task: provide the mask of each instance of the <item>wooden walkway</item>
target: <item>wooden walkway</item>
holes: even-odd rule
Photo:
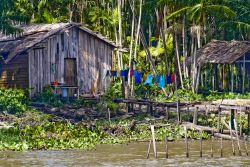
[[[238,115],[240,115],[240,119],[241,119],[241,113],[245,113],[247,115],[248,119],[248,130],[250,130],[250,105],[246,105],[226,104],[221,104],[203,103],[199,102],[191,103],[163,102],[158,102],[147,100],[125,99],[114,99],[115,104],[116,103],[125,103],[127,107],[127,112],[134,112],[136,104],[137,106],[138,104],[138,110],[140,110],[142,106],[146,106],[147,108],[147,112],[151,113],[153,116],[157,109],[162,108],[163,111],[164,109],[166,113],[166,117],[168,120],[169,113],[172,112],[176,112],[177,114],[177,121],[181,123],[182,122],[181,118],[181,114],[184,113],[191,113],[193,117],[193,120],[192,125],[195,125],[191,128],[194,128],[198,130],[203,130],[207,131],[208,129],[214,133],[221,133],[225,132],[229,133],[229,129],[227,130],[223,129],[222,125],[222,115],[228,115],[230,116],[231,124],[232,129],[235,129],[235,126],[234,119],[238,120]],[[216,116],[218,117],[217,128],[213,128],[202,126],[198,126],[198,119],[199,115],[207,115],[212,113],[217,115]],[[240,120],[239,130],[240,136],[242,136],[242,127],[241,122]],[[228,128],[228,126],[230,125],[226,124]],[[225,125],[225,121],[224,123],[223,125]]]

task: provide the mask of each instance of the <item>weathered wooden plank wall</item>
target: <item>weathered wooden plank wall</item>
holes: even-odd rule
[[[109,70],[111,69],[112,59],[112,53],[113,47],[107,43],[75,27],[75,28],[68,29],[58,34],[52,36],[41,44],[39,43],[39,49],[35,49],[37,46],[29,50],[29,71],[30,75],[29,80],[29,87],[33,89],[31,95],[35,95],[35,93],[42,91],[43,87],[47,85],[56,80],[61,83],[65,83],[64,75],[65,69],[65,58],[72,58],[76,59],[77,76],[76,76],[78,85],[82,94],[97,92],[104,92],[109,84],[109,78],[106,78],[103,80],[105,70],[103,69]]]
[[[0,70],[0,87],[9,88],[28,88],[29,79],[28,72],[28,63],[27,65],[28,59],[28,55],[26,54],[22,54],[24,55],[20,55],[7,64],[3,64],[1,69]]]

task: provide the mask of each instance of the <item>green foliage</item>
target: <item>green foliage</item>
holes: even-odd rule
[[[21,8],[20,3],[21,3],[25,0],[1,0],[0,11],[0,32],[2,32],[5,34],[9,34],[20,33],[21,31],[21,30],[15,27],[15,22],[28,22],[30,19],[30,15],[25,11]]]
[[[6,111],[10,113],[21,113],[26,111],[27,109],[27,105],[29,101],[29,100],[26,95],[25,91],[17,89],[0,89],[0,111]]]
[[[44,87],[42,92],[37,96],[35,100],[41,102],[45,103],[52,106],[58,107],[62,105],[62,103],[59,97],[57,97],[59,96],[55,94],[51,86],[49,85]]]
[[[118,82],[113,82],[112,84],[108,89],[105,94],[105,98],[111,100],[113,100],[114,96],[116,98],[121,98],[122,96],[122,86],[120,81],[116,81]]]

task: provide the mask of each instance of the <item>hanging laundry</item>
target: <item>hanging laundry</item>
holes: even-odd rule
[[[148,74],[147,77],[146,81],[144,83],[144,85],[150,84],[148,85],[152,86],[153,77],[152,74]]]
[[[159,83],[161,75],[160,77],[160,75],[156,75],[155,79],[155,83]]]
[[[135,82],[137,84],[141,84],[142,72],[139,72],[135,70],[134,72]]]
[[[126,70],[121,70],[120,75],[122,77],[124,77],[125,81],[128,81],[128,76],[129,70],[128,69]]]
[[[166,80],[167,84],[171,84],[172,83],[171,80],[171,75],[167,75],[166,78]]]
[[[134,74],[134,71],[131,67],[130,72],[130,76],[131,78]]]
[[[165,86],[165,80],[163,75],[162,74],[159,78],[159,82],[158,85],[160,88],[164,88]]]
[[[112,77],[116,77],[117,75],[117,71],[111,71],[111,75]]]
[[[175,74],[171,74],[171,82],[174,83],[175,81]]]

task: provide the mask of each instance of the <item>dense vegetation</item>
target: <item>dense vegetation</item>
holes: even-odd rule
[[[101,33],[114,41],[119,48],[129,48],[127,53],[117,52],[113,60],[114,64],[113,70],[119,70],[132,67],[145,73],[176,74],[178,83],[178,101],[208,101],[220,99],[250,98],[250,94],[219,93],[211,91],[211,87],[203,87],[208,91],[204,94],[197,94],[198,89],[196,79],[197,75],[196,66],[196,50],[213,39],[228,40],[250,40],[250,0],[244,0],[126,0],[49,0],[0,0],[0,32],[7,34],[15,34],[23,31],[16,27],[21,24],[38,23],[76,22],[83,23],[90,28]],[[77,148],[91,148],[100,143],[118,143],[143,140],[148,140],[150,136],[149,123],[169,125],[166,127],[161,127],[156,130],[156,138],[163,141],[166,136],[173,139],[178,139],[184,136],[182,127],[164,119],[156,120],[149,115],[139,115],[128,119],[112,118],[110,122],[103,120],[97,120],[94,124],[83,122],[72,123],[65,119],[43,113],[29,107],[30,101],[23,90],[0,89],[0,120],[8,123],[8,128],[0,128],[0,150],[64,149]],[[101,112],[109,108],[115,113],[120,107],[112,102],[112,97],[122,97],[147,98],[159,101],[176,101],[176,85],[169,85],[163,90],[156,86],[150,87],[142,85],[134,85],[133,79],[129,78],[127,85],[122,84],[120,79],[114,80],[111,87],[106,93],[105,100],[97,105],[95,109]],[[64,103],[47,87],[36,100],[52,106],[61,107]],[[216,125],[216,118],[213,114],[207,118],[199,118],[199,124],[204,124],[204,120],[212,127]],[[185,61],[189,56],[193,59],[188,73]],[[189,137],[195,139],[200,137],[196,131],[189,131]],[[79,106],[90,103],[80,99],[72,105]],[[204,68],[211,76],[211,65]],[[189,115],[183,115],[183,119],[189,120],[193,118]],[[209,138],[208,134],[204,133],[202,138]],[[246,127],[246,118],[244,117],[243,126]],[[130,126],[135,121],[137,126]],[[130,89],[125,89],[126,85]]]
[[[99,32],[115,41],[117,46],[129,48],[129,53],[121,53],[117,52],[114,62],[114,70],[120,70],[129,67],[141,70],[146,73],[155,73],[168,74],[173,72],[177,75],[178,87],[198,92],[197,80],[196,59],[196,50],[208,43],[211,39],[236,40],[248,40],[250,36],[250,2],[247,0],[152,0],[137,0],[133,1],[129,0],[117,0],[119,1],[109,0],[95,1],[89,0],[2,0],[0,7],[0,30],[5,33],[18,33],[19,29],[15,29],[15,25],[28,22],[39,23],[74,22],[83,23],[92,29]],[[127,96],[134,95],[134,83],[130,77],[128,84],[129,90],[123,93]],[[209,66],[204,69],[208,76],[205,78],[211,78],[211,67]],[[189,57],[193,58],[191,67],[188,66],[185,60]],[[212,89],[209,85],[203,89]],[[168,91],[172,88],[166,88]],[[224,70],[227,71],[227,66]]]
[[[47,114],[30,107],[28,98],[23,94],[25,94],[23,90],[1,90],[1,94],[6,98],[1,99],[0,122],[0,150],[30,150],[53,149],[89,149],[93,148],[98,144],[108,144],[123,143],[137,141],[148,141],[151,135],[149,124],[154,124],[156,127],[156,139],[159,141],[164,141],[166,136],[170,140],[178,140],[184,138],[184,130],[182,126],[175,123],[176,117],[176,113],[171,113],[168,121],[164,117],[164,113],[158,113],[156,117],[152,116],[148,113],[141,111],[133,116],[120,115],[116,113],[121,111],[121,105],[120,107],[108,100],[104,101],[105,105],[101,102],[94,105],[93,109],[98,112],[107,113],[107,104],[110,108],[112,113],[111,121],[107,120],[106,116],[90,120],[79,120],[72,122],[62,116],[57,116],[53,114]],[[200,116],[198,120],[199,125],[207,125],[211,127],[216,127],[218,118],[214,113],[207,116]],[[74,105],[81,108],[85,108],[92,103],[81,99],[70,105]],[[201,136],[199,132],[194,130],[188,130],[188,137],[192,139],[199,139]],[[247,117],[242,114],[242,124],[244,133],[247,133]],[[182,114],[182,121],[192,121],[192,114]],[[48,101],[47,105],[51,105],[58,106],[58,102],[55,103],[55,96],[52,101]],[[209,139],[210,135],[204,132],[202,134],[202,138]],[[44,91],[40,96],[48,96]],[[223,116],[227,121],[229,118]]]

